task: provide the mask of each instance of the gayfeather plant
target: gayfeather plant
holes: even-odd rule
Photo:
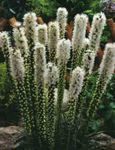
[[[49,60],[50,62],[54,62],[55,64],[56,58],[56,53],[57,45],[59,38],[60,35],[59,30],[59,26],[57,22],[50,22],[48,26],[48,44],[49,56]]]
[[[64,93],[64,89],[65,83],[64,79],[66,71],[66,68],[67,62],[70,57],[70,49],[71,43],[70,45],[70,40],[67,40],[63,39],[59,41],[57,47],[57,64],[59,71],[58,89],[57,101],[56,112],[56,130],[55,128],[56,132],[55,130],[56,134],[56,141],[57,139],[56,145],[56,147],[58,143],[59,144],[60,127],[61,123],[61,114],[63,99]]]
[[[37,20],[36,14],[32,12],[25,14],[24,17],[24,23],[23,23],[25,30],[25,34],[27,38],[28,42],[29,48],[31,48],[32,51],[32,49],[34,46],[34,45],[38,39],[37,24],[36,20]]]
[[[15,28],[13,30],[13,34],[15,42],[15,45],[17,49],[20,49],[22,57],[25,57],[23,58],[27,57],[29,47],[28,49],[28,46],[27,39],[25,35],[25,32],[23,27],[19,28],[21,29]]]
[[[46,109],[47,115],[46,113],[47,119],[47,134],[49,142],[49,147],[52,148],[54,147],[54,140],[55,124],[55,90],[58,79],[58,70],[57,66],[54,66],[56,65],[50,62],[46,65],[45,76],[45,83],[48,90],[47,99],[47,105],[46,107],[47,111]]]
[[[47,35],[48,37],[47,32],[47,25],[45,24],[41,24],[43,25],[39,24],[38,27],[37,31],[38,29],[38,39],[39,43],[40,43],[46,46],[47,44],[47,40],[48,39]]]
[[[106,18],[104,14],[105,13],[100,12],[102,13],[99,13],[95,15],[94,15],[92,24],[90,34],[89,33],[90,44],[89,49],[93,51],[97,52],[98,48],[99,48],[100,40],[102,33],[103,30],[106,23]]]
[[[0,35],[0,36],[2,43],[2,48],[4,55],[6,63],[7,73],[8,77],[10,77],[10,71],[11,73],[10,66],[10,54],[11,56],[10,51],[11,43],[7,32],[2,32]]]
[[[58,8],[57,13],[57,21],[59,25],[60,33],[60,37],[61,39],[65,38],[65,34],[66,30],[67,22],[68,10],[67,12],[66,8],[62,8],[64,7],[60,8],[62,7]]]
[[[69,106],[68,113],[68,122],[70,126],[71,129],[72,124],[73,126],[75,115],[76,115],[75,113],[78,108],[79,108],[78,105],[78,97],[82,89],[84,77],[84,70],[79,67],[78,67],[74,69],[72,73],[71,81],[70,82],[69,95],[69,99],[68,108]]]
[[[69,94],[68,111],[67,120],[68,118],[68,136],[67,145],[67,149],[69,149],[70,142],[71,138],[71,133],[73,130],[74,126],[76,122],[76,118],[77,114],[76,114],[78,110],[76,109],[79,109],[79,100],[78,98],[80,93],[82,89],[84,77],[84,70],[79,67],[78,67],[73,70],[71,79],[70,83]]]
[[[31,127],[29,114],[29,110],[27,100],[26,93],[24,85],[24,81],[25,71],[24,67],[23,58],[21,56],[20,50],[16,49],[16,51],[15,51],[11,49],[12,52],[11,57],[11,73],[15,82],[17,97],[18,97],[18,101],[20,109],[21,115],[23,120],[24,126],[25,126],[28,133],[30,134],[31,132]]]
[[[35,75],[35,66],[34,68],[35,64],[34,55],[35,50],[34,48],[38,40],[37,24],[36,20],[37,20],[36,14],[32,12],[30,12],[24,15],[24,21],[23,23],[26,39],[27,37],[28,49],[29,47],[28,52],[28,59],[27,57],[28,62],[27,71],[28,75],[26,79],[26,84],[27,88],[26,88],[28,92],[27,92],[29,104],[28,103],[29,107],[31,116],[31,122],[33,122],[32,129],[33,133],[31,134],[35,135],[38,129],[37,128],[37,123],[35,115],[35,105],[36,95],[35,78],[34,73]]]
[[[24,15],[23,27],[13,29],[13,34],[14,44],[10,42],[9,34],[6,32],[1,32],[0,35],[2,46],[1,45],[5,57],[7,69],[7,74],[13,79],[17,97],[18,104],[20,109],[20,113],[23,121],[23,125],[28,133],[32,143],[31,150],[57,150],[62,149],[71,150],[71,149],[75,150],[79,149],[80,144],[84,146],[84,141],[86,141],[87,133],[90,123],[95,115],[104,93],[115,69],[115,43],[107,44],[104,53],[100,67],[99,67],[96,84],[92,92],[93,93],[92,97],[87,100],[85,93],[87,92],[90,81],[90,77],[94,75],[93,72],[95,57],[99,47],[101,35],[105,25],[106,19],[105,15],[103,13],[99,13],[94,16],[89,36],[86,39],[86,29],[88,20],[88,16],[84,14],[76,14],[74,22],[74,27],[72,41],[65,39],[68,11],[64,8],[59,8],[57,11],[57,17],[55,21],[48,24],[38,25],[36,21],[37,18],[35,13],[31,12]],[[73,64],[68,68],[70,61]]]
[[[45,106],[44,91],[44,74],[46,62],[45,55],[45,49],[44,45],[43,45],[39,43],[37,44],[36,44],[34,48],[35,50],[35,77],[37,89],[37,95],[35,103],[35,109],[37,121],[37,125],[38,125],[37,127],[39,131],[40,135],[40,139],[42,140],[44,139],[46,135],[46,131],[45,122],[46,121],[45,114]]]
[[[72,41],[72,58],[73,56],[72,60],[72,64],[73,68],[75,68],[77,64],[78,66],[82,58],[80,60],[80,55],[82,55],[82,50],[84,46],[85,37],[87,24],[88,20],[88,17],[86,15],[82,14],[81,15],[77,14],[75,17],[74,23],[74,27]]]
[[[87,114],[88,118],[92,118],[94,116],[95,112],[97,109],[103,94],[105,91],[107,87],[107,85],[111,78],[115,68],[115,43],[113,44],[107,44],[105,50],[104,55],[102,61],[100,65],[99,72],[99,78],[97,82],[95,91],[92,99],[90,103],[89,110],[88,108]]]
[[[86,50],[86,52],[85,52],[83,57],[82,68],[84,69],[85,73],[85,75],[86,77],[92,73],[94,65],[95,56],[95,52],[90,50]]]

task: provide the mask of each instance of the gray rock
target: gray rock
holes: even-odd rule
[[[91,137],[91,143],[95,144],[97,148],[98,147],[103,148],[103,149],[108,150],[115,150],[115,138],[112,138],[112,137],[108,135],[103,133],[100,133]]]
[[[17,147],[17,143],[16,142],[23,131],[23,128],[22,127],[14,126],[11,126],[7,127],[1,127],[0,130],[0,150],[13,150]]]

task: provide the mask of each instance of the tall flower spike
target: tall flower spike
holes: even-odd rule
[[[44,78],[45,76],[45,84],[48,86],[52,85],[56,85],[56,83],[59,77],[58,76],[58,69],[53,63],[49,62],[46,66],[45,74]]]
[[[83,65],[82,68],[83,68],[85,72],[85,76],[87,76],[92,73],[93,68],[94,66],[95,56],[95,52],[91,51],[92,50],[87,50],[84,54],[83,59],[83,63],[82,61]]]
[[[70,126],[73,125],[74,117],[75,117],[75,113],[76,109],[75,109],[77,104],[78,98],[79,95],[82,89],[83,84],[84,76],[85,75],[84,70],[79,67],[78,67],[74,69],[72,73],[71,81],[70,81],[69,96],[69,102],[68,106],[69,104],[68,118]]]
[[[26,37],[28,42],[29,51],[28,52],[28,58],[27,56],[28,62],[28,72],[26,80],[27,85],[26,83],[27,86],[28,83],[28,88],[25,89],[29,90],[27,92],[29,102],[30,114],[33,114],[34,114],[32,119],[32,115],[31,115],[32,121],[34,125],[34,126],[32,125],[33,130],[32,128],[33,133],[32,133],[34,140],[35,141],[38,141],[38,130],[36,118],[35,110],[36,106],[35,101],[36,103],[36,93],[35,80],[34,76],[35,78],[35,64],[34,53],[35,49],[34,49],[36,42],[37,44],[38,39],[37,24],[36,20],[37,20],[36,14],[32,12],[30,12],[24,15],[24,24],[23,22]],[[36,143],[38,142],[36,142],[34,142]]]
[[[103,93],[105,91],[108,83],[112,76],[113,71],[114,73],[115,65],[115,43],[113,44],[107,44],[106,47],[102,61],[99,69],[99,79],[104,81],[102,82],[104,83],[103,86]]]
[[[57,20],[59,24],[60,33],[60,37],[61,39],[65,37],[66,28],[67,24],[67,19],[68,13],[66,9],[67,8],[60,7],[59,9],[58,7],[57,14]]]
[[[99,70],[99,78],[97,82],[96,88],[92,99],[90,103],[89,110],[88,108],[87,115],[90,119],[91,118],[94,116],[94,112],[95,113],[100,102],[100,100],[102,97],[102,96],[106,89],[107,85],[111,78],[113,71],[114,73],[115,63],[115,43],[113,44],[107,44],[106,47],[104,54]]]
[[[28,98],[29,116],[30,115],[31,124],[32,132],[35,125],[34,119],[34,115],[33,111],[34,112],[33,108],[34,106],[31,99],[30,87],[29,80],[29,75],[28,73],[29,69],[28,71],[29,67],[28,61],[29,59],[28,60],[29,53],[29,49],[27,39],[25,35],[25,32],[24,27],[20,27],[22,28],[17,29],[19,28],[14,28],[13,30],[13,34],[15,42],[16,47],[20,49],[21,55],[22,56],[24,60],[25,74],[25,78],[24,83],[26,94]]]
[[[28,52],[28,47],[27,38],[25,36],[25,32],[23,27],[19,28],[18,30],[18,28],[14,28],[13,30],[13,34],[15,42],[16,48],[19,49],[20,49],[21,53],[21,54],[24,58],[26,54],[27,56]]]
[[[46,134],[46,129],[45,118],[46,120],[45,115],[45,106],[44,91],[44,74],[46,61],[45,58],[45,49],[44,45],[43,45],[39,43],[37,43],[34,49],[35,49],[35,75],[37,90],[37,96],[35,108],[36,112],[37,120],[38,122],[37,123],[39,131],[40,136],[40,140],[43,140],[45,138]]]
[[[77,14],[75,17],[74,23],[74,27],[72,41],[72,51],[73,55],[71,56],[73,56],[72,60],[73,58],[72,64],[73,62],[73,68],[77,67],[75,66],[80,64],[78,63],[81,62],[80,57],[82,50],[82,49],[84,46],[84,42],[85,38],[86,30],[88,19],[88,17],[86,15],[82,14],[81,15]]]
[[[99,48],[100,40],[104,27],[106,23],[106,18],[104,14],[105,13],[99,13],[95,15],[94,15],[92,24],[91,29],[89,36],[90,44],[89,49],[93,51],[97,52],[98,48]]]
[[[30,12],[24,15],[24,23],[23,24],[25,28],[25,34],[28,41],[28,44],[31,51],[32,49],[33,48],[35,43],[36,43],[38,39],[37,24],[36,20],[37,20],[36,14],[32,12]]]
[[[26,129],[29,135],[30,133],[31,135],[31,123],[29,114],[29,110],[28,106],[27,97],[24,85],[24,81],[25,71],[24,67],[23,58],[21,56],[20,50],[16,50],[13,54],[12,52],[11,61],[11,63],[12,75],[14,79],[16,88],[14,89],[16,89],[16,93],[18,98],[19,108],[20,106],[20,112],[23,120],[24,126]]]
[[[8,32],[3,31],[5,32],[0,32],[0,37],[3,49],[6,47],[7,47],[7,50],[10,46],[11,48],[10,38],[9,40]]]
[[[46,56],[45,51],[45,46],[39,43],[37,43],[34,48],[35,50],[35,76],[36,82],[38,82],[42,79],[41,78],[43,79],[44,75],[44,73],[46,61],[45,54]]]
[[[59,26],[57,22],[50,22],[48,26],[48,37],[49,35],[48,41],[48,45],[49,55],[49,59],[51,62],[55,62],[55,58],[56,54],[57,45],[59,38]]]
[[[64,80],[66,69],[67,62],[70,56],[70,44],[71,46],[70,40],[67,40],[63,39],[58,42],[57,51],[57,60],[59,72],[58,88],[57,102],[56,111],[56,122],[55,137],[56,145],[54,146],[58,147],[60,142],[60,129],[61,117],[61,113],[63,100],[64,92],[64,88],[65,84]]]
[[[8,78],[11,79],[10,76],[11,78],[10,72],[11,74],[10,63],[10,56],[11,54],[10,51],[11,53],[10,49],[11,45],[9,37],[7,32],[1,32],[0,35],[0,37],[2,45],[2,51],[3,51],[6,63],[7,73]]]
[[[58,69],[54,64],[49,62],[46,67],[45,76],[45,81],[47,85],[48,90],[48,94],[47,109],[47,132],[48,140],[50,148],[53,148],[54,146],[54,139],[55,123],[55,91],[56,85],[58,78]]]
[[[84,71],[85,75],[84,76],[84,80],[82,90],[78,99],[77,105],[76,108],[76,113],[75,117],[76,115],[75,122],[76,120],[75,124],[76,126],[79,121],[79,116],[80,118],[83,117],[83,114],[86,114],[87,106],[89,106],[89,100],[86,101],[85,96],[86,90],[87,92],[88,83],[90,76],[92,73],[93,68],[94,66],[95,56],[95,52],[90,50],[86,50],[86,52],[84,54],[82,62],[82,66],[81,66]]]
[[[79,63],[78,63],[80,67],[82,66],[82,62],[84,54],[86,51],[87,50],[88,50],[90,42],[88,38],[85,38],[83,44],[83,46],[81,50],[80,55],[78,59],[79,59]]]
[[[61,65],[66,65],[68,60],[70,57],[70,50],[71,44],[70,40],[67,40],[63,39],[59,41],[57,45],[57,51],[56,56],[58,64],[58,67],[61,67]]]
[[[21,41],[20,36],[20,32],[18,28],[13,28],[13,36],[16,48],[19,49],[20,49],[20,45],[21,47],[20,42],[21,44],[20,39]]]
[[[76,112],[78,108],[79,103],[78,99],[79,100],[78,98],[80,93],[82,89],[84,77],[84,70],[79,67],[78,67],[74,69],[72,73],[71,81],[70,82],[69,94],[69,98],[68,107],[69,105],[67,120],[68,118],[68,127],[69,131],[68,132],[67,149],[69,149],[71,138],[71,134],[73,130],[74,126],[74,123],[76,123]]]
[[[24,80],[25,70],[24,66],[23,59],[21,56],[20,50],[17,49],[12,55],[11,58],[12,58],[11,61],[12,59],[11,64],[12,75],[15,80],[22,80],[23,81]]]
[[[39,43],[40,43],[46,46],[47,44],[48,37],[46,36],[48,36],[47,33],[47,25],[45,24],[40,25],[39,23],[38,28],[38,39]]]

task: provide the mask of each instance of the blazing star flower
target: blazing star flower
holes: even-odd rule
[[[21,56],[20,50],[17,49],[13,54],[12,52],[11,59],[11,67],[12,75],[14,79],[19,81],[22,80],[23,81],[24,80],[25,72],[24,64],[23,59]]]
[[[47,33],[47,25],[45,24],[40,25],[39,23],[38,28],[38,39],[39,43],[40,43],[46,46],[47,44],[48,37],[46,36],[48,36]]]
[[[70,50],[71,44],[70,40],[63,39],[59,41],[57,47],[57,53],[56,57],[57,55],[58,65],[62,65],[63,62],[65,65],[70,57]]]
[[[59,26],[57,22],[50,22],[48,26],[48,37],[49,35],[48,42],[48,47],[49,53],[50,61],[53,61],[54,63],[56,53],[57,45],[59,38]]]
[[[102,35],[102,32],[106,23],[106,18],[104,14],[105,13],[99,13],[95,15],[94,15],[92,24],[91,29],[89,36],[90,44],[89,49],[93,51],[97,52],[99,47],[101,35]]]
[[[59,24],[60,33],[60,37],[61,39],[65,37],[65,33],[67,24],[67,19],[68,13],[66,9],[67,8],[64,8],[60,7],[59,9],[58,7],[57,14],[57,20]]]

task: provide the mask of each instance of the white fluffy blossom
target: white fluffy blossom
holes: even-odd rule
[[[84,43],[85,39],[86,29],[88,18],[86,15],[83,14],[79,15],[81,14],[77,14],[75,17],[74,23],[74,27],[72,39],[72,66],[73,70],[76,66],[79,66],[82,58],[81,58],[84,52]]]
[[[83,42],[83,49],[86,50],[88,49],[90,44],[90,40],[87,38],[85,38]]]
[[[24,74],[25,72],[23,58],[21,56],[20,50],[16,49],[14,53],[12,53],[11,58],[11,67],[12,75],[14,79],[19,80],[19,81],[24,79]]]
[[[69,100],[68,104],[69,108],[68,113],[68,122],[70,126],[72,125],[74,120],[76,109],[78,98],[79,95],[82,89],[84,77],[84,70],[82,68],[78,67],[74,69],[72,73],[72,76],[70,81],[69,94]]]
[[[1,44],[2,50],[3,51],[6,61],[7,61],[7,65],[11,64],[10,63],[11,47],[11,45],[8,33],[6,32],[1,32],[0,35],[0,37],[2,45]],[[8,68],[9,70],[11,69],[9,68]]]
[[[63,39],[59,41],[57,47],[57,55],[56,56],[58,61],[58,65],[62,64],[63,62],[65,65],[70,57],[70,50],[71,44],[70,40]]]
[[[7,47],[7,48],[11,46],[10,40],[8,34],[8,32],[7,32],[3,31],[5,32],[0,32],[0,38],[2,46],[1,44],[1,46],[3,49]]]
[[[18,50],[19,48],[23,57],[26,53],[27,55],[28,50],[28,46],[27,39],[25,35],[25,32],[23,27],[19,28],[18,30],[18,28],[14,28],[13,30],[13,34],[15,42],[16,47]]]
[[[3,44],[3,42],[0,36],[0,48],[2,48]]]
[[[40,81],[43,80],[45,67],[46,63],[45,52],[45,46],[39,43],[37,43],[34,48],[35,50],[35,78],[38,83]]]
[[[90,50],[88,50],[84,53],[83,60],[83,66],[82,67],[85,71],[85,75],[91,74],[92,73],[93,65],[94,67],[95,56],[95,52]]]
[[[84,44],[85,37],[87,24],[88,20],[88,17],[85,15],[83,14],[79,15],[81,14],[77,14],[75,17],[74,23],[74,27],[72,41],[72,45],[73,51],[76,51],[80,49],[81,50],[83,48]]]
[[[67,19],[68,13],[66,9],[67,8],[60,7],[59,9],[58,7],[57,14],[57,20],[59,24],[60,32],[60,37],[63,38],[64,38],[67,24]]]
[[[70,82],[69,95],[69,99],[70,103],[71,101],[75,101],[78,97],[82,89],[84,77],[84,73],[85,74],[83,69],[79,67],[78,67],[74,69],[72,73],[71,81]]]
[[[31,43],[32,42],[34,42],[34,45],[36,43],[38,39],[37,24],[36,20],[37,20],[36,14],[32,12],[30,12],[24,15],[24,24],[23,24],[25,28],[25,34],[28,40],[28,44],[30,44],[30,39],[32,39]]]
[[[102,32],[106,23],[106,18],[104,14],[105,13],[97,13],[99,14],[94,15],[92,24],[90,34],[89,33],[90,44],[89,49],[96,52],[98,50],[100,42],[100,37],[101,39]]]
[[[20,32],[18,28],[13,28],[13,36],[15,43],[16,48],[20,49]]]
[[[58,68],[55,66],[56,65],[50,62],[46,65],[45,74],[45,82],[48,86],[55,85],[56,85],[56,83],[58,79],[59,75],[58,77]]]
[[[48,39],[47,35],[48,37],[47,32],[47,25],[45,24],[41,24],[43,25],[39,24],[38,27],[38,39],[39,43],[44,44],[42,45],[47,45],[47,37]]]
[[[59,26],[57,22],[50,22],[48,26],[48,45],[49,55],[51,60],[55,58],[57,45],[59,38]]]
[[[115,43],[113,44],[107,44],[105,50],[103,58],[99,69],[99,80],[102,84],[101,86],[103,87],[103,91],[105,90],[108,83],[111,78],[113,71],[114,73],[115,65]]]

